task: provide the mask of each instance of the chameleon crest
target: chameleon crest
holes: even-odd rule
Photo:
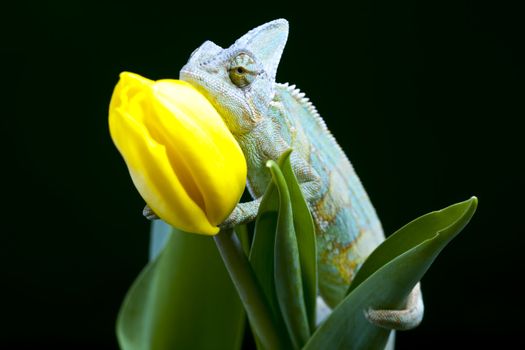
[[[227,221],[232,225],[249,221],[255,218],[260,200],[270,180],[270,176],[265,166],[266,161],[270,159],[276,160],[286,150],[292,147],[291,164],[313,216],[316,228],[320,296],[332,307],[342,300],[357,270],[367,257],[384,239],[380,222],[366,193],[350,162],[331,134],[314,106],[294,85],[276,83],[275,78],[278,65],[288,37],[288,21],[281,19],[264,24],[248,32],[225,50],[208,40],[193,52],[188,62],[180,71],[180,78],[192,84],[210,100],[221,115],[241,146],[248,164],[247,186],[254,200],[246,203],[240,203]]]

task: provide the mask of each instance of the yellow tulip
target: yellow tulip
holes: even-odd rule
[[[188,83],[178,80],[165,80],[153,81],[129,72],[123,72],[114,90],[109,109],[109,124],[111,137],[126,163],[134,185],[150,208],[162,219],[171,225],[188,232],[210,235],[218,233],[218,225],[226,219],[240,199],[245,186],[247,168],[245,159],[241,149],[219,114],[207,99]]]

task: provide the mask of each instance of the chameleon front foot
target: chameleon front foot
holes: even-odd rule
[[[256,218],[262,197],[257,199],[249,202],[239,203],[234,209],[230,215],[219,227],[224,230],[233,228],[238,225],[246,224],[252,221]]]
[[[261,199],[260,197],[259,199],[248,202],[243,203],[239,203],[234,209],[230,215],[219,227],[222,229],[230,229],[236,226],[241,224],[245,224],[252,221],[256,218]],[[147,205],[143,209],[142,215],[149,220],[156,220],[160,219],[154,211]]]
[[[408,330],[416,327],[422,322],[424,311],[424,306],[419,282],[411,292],[409,296],[408,296],[406,308],[402,310],[376,310],[370,309],[365,312],[365,316],[368,320],[370,322],[376,326],[392,330]]]

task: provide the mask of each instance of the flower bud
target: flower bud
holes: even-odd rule
[[[112,139],[125,161],[135,186],[149,207],[164,221],[177,228],[189,232],[211,235],[218,233],[218,225],[226,219],[240,199],[245,186],[247,169],[245,159],[241,149],[219,114],[207,99],[188,83],[178,80],[165,80],[153,81],[129,72],[123,72],[114,90],[109,109],[109,126]]]

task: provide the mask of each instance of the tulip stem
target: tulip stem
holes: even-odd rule
[[[282,349],[281,342],[273,324],[270,309],[260,288],[254,273],[240,242],[232,230],[224,230],[215,235],[214,239],[224,263],[237,290],[253,330],[264,349]]]

